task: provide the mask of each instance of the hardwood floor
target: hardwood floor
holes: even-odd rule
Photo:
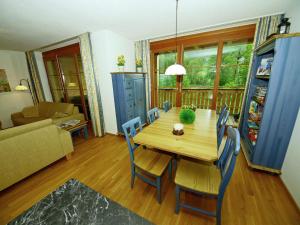
[[[164,175],[162,201],[161,206],[156,200],[156,189],[136,178],[133,190],[130,189],[130,175],[129,154],[125,140],[121,137],[109,135],[102,138],[89,138],[89,140],[78,139],[75,143],[75,151],[69,161],[64,158],[5,190],[0,193],[0,224],[5,224],[30,207],[71,178],[77,179],[97,191],[156,224],[183,224],[190,225],[197,224],[208,225],[215,224],[215,219],[182,209],[178,215],[174,214],[175,198],[174,183],[170,183],[166,174]],[[300,225],[300,214],[298,208],[293,204],[278,176],[251,170],[247,166],[242,152],[238,158],[236,168],[225,195],[222,213],[222,225]],[[191,194],[181,194],[184,200],[209,209],[214,209],[215,200],[202,198]]]

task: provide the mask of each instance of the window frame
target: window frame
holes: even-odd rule
[[[216,109],[216,104],[218,92],[220,77],[222,61],[222,56],[224,44],[226,42],[231,42],[249,40],[253,41],[255,33],[256,24],[251,24],[247,25],[228,28],[211,31],[178,37],[177,40],[177,63],[183,64],[183,58],[184,48],[196,46],[202,46],[217,45],[216,74],[214,83],[212,104],[211,105],[211,109]],[[156,72],[157,74],[157,62],[156,58],[159,53],[175,50],[176,48],[176,41],[174,37],[169,39],[154,41],[150,42],[150,59],[151,93],[151,106],[154,107],[158,105],[158,86]],[[176,100],[176,106],[179,107],[181,106],[181,101],[182,83],[183,81],[182,76],[177,76],[176,81],[176,87],[177,91]]]

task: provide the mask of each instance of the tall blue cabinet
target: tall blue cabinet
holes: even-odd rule
[[[247,95],[241,119],[240,127],[239,127],[242,139],[242,147],[249,166],[258,169],[265,170],[276,173],[280,173],[289,143],[298,112],[300,103],[300,34],[288,34],[286,35],[277,35],[272,38],[261,45],[254,51],[253,61]],[[263,59],[265,63],[266,68],[273,57],[273,62],[271,67],[271,71],[269,75],[256,75],[260,73],[258,69],[262,64]]]
[[[134,118],[140,116],[142,124],[146,124],[146,98],[145,73],[129,72],[113,72],[111,74],[112,78],[114,98],[118,130],[119,133],[123,133],[122,128],[122,124]]]

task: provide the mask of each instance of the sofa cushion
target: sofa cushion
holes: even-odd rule
[[[40,102],[38,105],[39,112],[40,116],[49,118],[53,116],[57,112],[64,113],[68,115],[70,115],[73,113],[74,105],[74,104],[67,103],[49,102]]]
[[[31,107],[25,107],[22,111],[23,116],[26,118],[35,117],[39,117],[39,112],[38,107],[34,106],[29,106]]]

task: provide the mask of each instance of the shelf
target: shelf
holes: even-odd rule
[[[255,122],[253,122],[247,121],[247,124],[248,128],[256,130],[259,130],[259,125]],[[256,126],[255,127],[252,125],[249,124],[251,123],[255,123]]]
[[[270,75],[256,75],[256,77],[257,79],[268,80],[270,79]]]
[[[254,101],[261,106],[264,106],[264,102],[259,101],[256,96],[253,96],[252,99]]]

